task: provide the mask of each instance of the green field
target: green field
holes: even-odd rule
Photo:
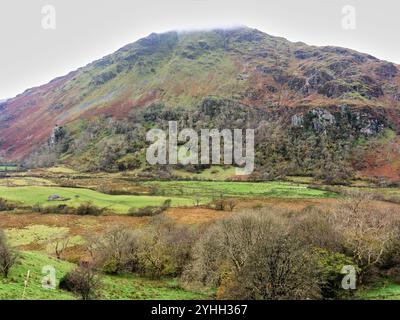
[[[46,206],[49,205],[65,204],[72,207],[78,207],[81,203],[89,201],[98,206],[113,210],[118,213],[125,213],[131,208],[139,208],[147,206],[152,206],[161,205],[167,199],[172,199],[172,206],[177,206],[194,205],[191,199],[176,197],[148,196],[124,195],[109,195],[87,189],[76,188],[35,186],[17,187],[8,187],[0,186],[0,197],[13,201],[22,203],[26,205],[33,205],[38,204]],[[70,200],[62,201],[48,201],[48,197],[55,194]]]
[[[383,300],[400,300],[400,284],[395,283],[391,282],[387,282],[380,285],[375,288],[364,291],[361,291],[358,296],[358,297],[362,299]]]
[[[142,183],[146,186],[156,189],[156,194],[166,196],[198,196],[210,199],[214,197],[218,197],[222,195],[226,197],[262,197],[297,198],[323,198],[336,196],[336,194],[321,190],[311,188],[304,184],[299,184],[287,182],[227,182],[189,181],[151,181]]]
[[[18,262],[11,270],[8,279],[0,278],[0,300],[9,299],[30,299],[41,300],[46,299],[55,300],[76,299],[76,297],[70,293],[58,289],[47,289],[43,288],[41,283],[45,274],[41,274],[43,266],[53,266],[56,271],[57,286],[60,279],[69,271],[74,268],[73,264],[48,257],[42,254],[34,252],[22,252]],[[106,276],[102,277],[102,286],[99,299],[174,299],[178,300],[191,299],[205,299],[208,297],[203,294],[184,290],[179,287],[177,281],[173,279],[152,280],[134,275],[120,275],[116,276]],[[29,269],[30,275],[24,297],[24,282]]]
[[[18,168],[14,165],[0,165],[0,171],[14,171]]]

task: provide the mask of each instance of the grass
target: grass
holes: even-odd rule
[[[47,300],[64,300],[77,299],[74,295],[68,292],[58,289],[59,280],[69,271],[75,267],[75,265],[67,262],[58,260],[36,252],[23,252],[20,256],[18,263],[12,268],[8,279],[0,278],[0,300],[23,299],[24,285],[24,281],[29,270],[30,276],[24,299]],[[159,299],[163,300],[172,299],[180,300],[189,299],[204,299],[208,297],[205,294],[187,291],[180,288],[176,280],[170,279],[153,280],[129,274],[130,275],[108,276],[104,276],[102,282],[102,286],[99,299]],[[46,289],[42,287],[42,280],[45,275],[41,273],[44,266],[53,266],[56,271],[56,289]]]
[[[67,262],[59,261],[55,258],[51,258],[41,254],[33,252],[22,252],[20,256],[18,263],[12,268],[8,278],[4,279],[0,277],[0,299],[22,299],[49,300],[59,300],[74,299],[74,296],[70,293],[57,289],[46,289],[42,287],[42,280],[45,275],[41,273],[44,266],[53,266],[56,271],[57,287],[59,281],[67,272],[73,268],[73,264]],[[30,276],[27,288],[23,298],[24,287],[24,283],[29,269],[30,273]]]
[[[0,171],[14,171],[18,168],[14,165],[0,165]]]
[[[211,180],[209,181],[215,180],[220,181],[235,177],[236,175],[236,168],[232,167],[217,166],[213,166],[213,167],[206,169],[199,173],[193,173],[181,170],[174,170],[174,174],[179,177],[184,178],[194,178],[202,180]]]
[[[50,253],[54,253],[54,242],[55,238],[59,238],[64,235],[66,236],[69,235],[69,228],[65,227],[61,227],[42,225],[30,225],[24,228],[10,228],[5,230],[7,235],[8,240],[11,246],[15,247],[28,245],[35,244],[36,248],[42,247],[44,252]],[[82,244],[84,241],[81,236],[76,235],[74,236],[69,236],[69,240],[68,247],[75,245]]]
[[[52,183],[50,180],[42,178],[34,177],[11,177],[13,178],[8,178],[0,179],[0,185],[2,186],[6,186],[10,187],[15,186],[48,186],[55,185],[55,183]]]
[[[179,206],[192,205],[193,201],[189,199],[177,197],[147,196],[143,195],[138,196],[128,195],[109,195],[87,189],[76,188],[35,186],[13,187],[8,187],[0,186],[0,197],[7,199],[11,201],[20,202],[26,205],[33,205],[38,204],[46,206],[50,205],[65,204],[72,207],[78,207],[81,203],[89,201],[100,207],[106,207],[118,213],[126,213],[131,208],[141,208],[147,206],[161,205],[167,199],[172,199],[172,206]],[[48,201],[48,196],[56,194],[64,198],[68,198],[71,200],[61,201]]]
[[[155,188],[157,194],[161,195],[176,196],[198,196],[208,198],[218,197],[222,195],[229,197],[266,197],[289,198],[319,198],[334,197],[336,194],[325,191],[310,188],[305,185],[286,182],[263,182],[259,183],[253,182],[218,182],[196,181],[150,181],[142,183],[146,186]]]
[[[102,299],[113,300],[117,299],[122,300],[146,300],[150,299],[165,300],[186,300],[205,299],[209,298],[206,294],[195,292],[187,291],[179,287],[179,282],[175,279],[167,279],[155,280],[149,279],[135,275],[127,274],[126,275],[110,276],[105,276],[103,282],[104,288],[102,294]]]
[[[58,227],[42,225],[31,225],[24,228],[11,228],[6,230],[7,237],[11,246],[18,246],[30,244],[34,242],[37,243],[42,243],[47,242],[53,237],[59,235],[66,234],[69,229],[65,227]]]
[[[380,285],[375,288],[368,290],[364,290],[359,293],[358,297],[362,299],[381,300],[400,300],[400,284],[398,284],[391,282],[388,281]]]
[[[76,171],[70,168],[62,166],[54,166],[56,167],[47,168],[46,171],[52,173],[70,174],[72,174],[76,173]]]

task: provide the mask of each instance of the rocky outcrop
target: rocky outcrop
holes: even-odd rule
[[[398,70],[396,66],[392,63],[386,62],[388,63],[382,63],[375,69],[375,73],[382,79],[387,80],[389,80],[397,76],[398,72]]]
[[[388,125],[384,114],[378,114],[367,109],[361,111],[359,110],[353,110],[347,106],[344,105],[339,107],[335,107],[334,110],[329,110],[321,108],[316,108],[300,113],[295,114],[291,117],[290,122],[293,127],[301,127],[307,130],[312,130],[319,133],[325,132],[330,127],[335,127],[339,130],[350,130],[352,134],[353,132],[358,135],[371,136],[376,135],[381,132]]]

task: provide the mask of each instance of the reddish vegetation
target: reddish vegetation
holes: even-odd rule
[[[388,143],[382,146],[377,150],[376,149],[369,153],[365,158],[365,164],[366,168],[360,172],[361,176],[371,177],[378,178],[384,178],[391,181],[400,181],[400,138],[396,136],[395,140]]]
[[[73,77],[74,72],[65,77],[57,79],[43,86],[29,90],[13,99],[7,102],[6,113],[10,120],[5,121],[5,123],[1,123],[0,131],[2,140],[5,142],[2,146],[2,150],[6,150],[11,147],[9,154],[9,158],[13,160],[22,158],[28,154],[40,143],[46,140],[51,133],[54,126],[58,123],[57,119],[58,113],[54,112],[49,112],[48,109],[52,101],[48,99],[48,95],[60,88]]]

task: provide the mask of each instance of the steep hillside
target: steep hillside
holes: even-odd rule
[[[240,106],[261,113],[264,120],[277,119],[295,127],[304,127],[310,114],[319,123],[311,125],[315,131],[324,130],[324,123],[336,124],[340,122],[334,113],[347,113],[357,121],[349,120],[357,132],[368,136],[375,135],[387,128],[398,132],[400,118],[398,112],[400,105],[400,68],[396,64],[379,60],[371,56],[347,49],[334,47],[315,47],[300,43],[292,43],[282,38],[274,37],[253,29],[243,27],[235,29],[154,34],[126,46],[114,53],[40,87],[27,90],[23,94],[0,104],[0,125],[1,149],[6,158],[13,161],[24,159],[49,139],[56,125],[66,125],[74,129],[75,137],[79,136],[81,121],[95,119],[99,116],[113,117],[115,121],[123,119],[136,110],[140,110],[160,102],[168,109],[182,108],[186,110],[195,110],[210,98],[225,101],[227,105]]]

